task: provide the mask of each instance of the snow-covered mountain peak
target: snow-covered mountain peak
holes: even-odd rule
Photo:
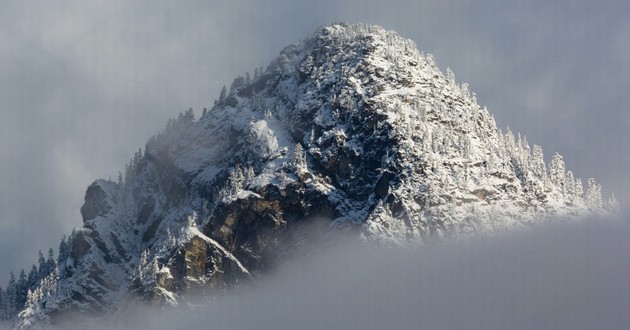
[[[547,165],[541,147],[529,145],[524,137],[499,130],[488,111],[480,107],[466,84],[457,85],[452,71],[440,72],[431,56],[420,53],[414,43],[377,26],[337,24],[323,27],[300,43],[286,47],[267,68],[235,79],[229,88],[224,88],[214,106],[195,121],[192,109],[181,114],[135,154],[118,182],[98,180],[88,188],[82,212],[85,226],[76,229],[60,249],[57,266],[29,295],[18,322],[22,326],[51,321],[51,315],[81,311],[112,312],[138,299],[155,304],[176,305],[186,301],[192,293],[210,295],[256,276],[283,258],[296,246],[309,245],[309,223],[322,220],[331,232],[341,227],[367,240],[399,245],[420,244],[429,237],[460,237],[479,232],[495,232],[553,219],[608,212],[618,207],[614,199],[603,201],[599,185],[590,178],[586,190],[566,167],[560,154]]]

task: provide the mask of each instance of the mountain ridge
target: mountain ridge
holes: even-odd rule
[[[211,110],[204,110],[197,121],[191,109],[170,122],[164,131],[150,139],[144,149],[137,152],[118,182],[98,180],[88,187],[81,212],[84,225],[74,231],[59,253],[57,266],[30,291],[17,321],[22,329],[41,324],[55,324],[56,315],[79,311],[96,314],[118,311],[121,303],[139,300],[154,304],[176,305],[185,303],[191,292],[211,295],[250,279],[279,262],[292,246],[310,244],[302,226],[320,218],[328,227],[353,231],[365,240],[397,245],[418,244],[430,237],[463,237],[480,232],[493,232],[526,226],[553,218],[567,218],[614,211],[618,206],[614,199],[604,203],[599,185],[590,178],[586,192],[556,153],[547,167],[540,146],[530,146],[524,137],[499,130],[491,114],[480,106],[466,84],[457,84],[451,70],[442,73],[431,56],[418,52],[414,43],[378,26],[336,24],[323,27],[300,43],[286,47],[267,68],[234,80],[228,92],[226,87]]]

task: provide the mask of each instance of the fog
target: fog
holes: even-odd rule
[[[233,77],[266,65],[285,45],[298,41],[322,24],[338,21],[376,23],[414,40],[422,51],[434,54],[442,71],[451,66],[459,82],[467,82],[503,128],[508,126],[527,135],[529,142],[542,145],[548,158],[556,151],[563,153],[568,166],[581,178],[596,177],[603,185],[605,193],[615,192],[623,200],[627,200],[630,181],[625,164],[630,163],[630,154],[625,151],[630,114],[626,109],[626,91],[630,89],[630,65],[628,37],[630,33],[630,5],[626,0],[600,3],[584,0],[567,2],[538,0],[514,2],[495,0],[467,1],[446,0],[434,1],[327,1],[188,1],[184,2],[103,0],[86,1],[64,0],[54,2],[7,0],[0,5],[0,217],[0,284],[5,284],[10,270],[28,269],[36,259],[37,250],[57,246],[60,237],[82,223],[79,212],[86,187],[97,178],[115,177],[135,151],[164,126],[167,119],[192,106],[196,111],[211,106],[223,85],[229,85]]]
[[[627,329],[630,324],[630,315],[627,311],[630,304],[630,263],[628,258],[630,225],[626,220],[591,219],[587,221],[539,226],[530,230],[473,239],[469,241],[432,244],[421,249],[376,248],[341,242],[319,246],[314,254],[300,254],[252,285],[217,298],[211,302],[177,310],[135,310],[132,317],[117,317],[101,327],[91,324],[90,329],[391,329],[549,329],[558,330]],[[86,325],[75,325],[79,330]]]

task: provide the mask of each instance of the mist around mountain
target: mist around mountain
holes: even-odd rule
[[[84,224],[62,240],[56,257],[53,250],[29,273],[14,277],[0,295],[0,318],[14,320],[20,328],[60,325],[65,318],[87,323],[103,315],[120,315],[136,304],[178,308],[197,304],[199,296],[211,299],[235,288],[245,288],[289,259],[331,241],[336,232],[348,233],[348,240],[411,248],[438,240],[455,240],[525,229],[549,222],[570,222],[581,217],[606,216],[620,208],[614,197],[603,198],[600,185],[592,178],[583,182],[567,169],[561,154],[555,154],[549,164],[545,164],[542,147],[530,145],[524,136],[497,128],[491,114],[480,106],[466,84],[457,84],[452,70],[440,71],[431,55],[420,53],[413,42],[376,26],[335,24],[323,27],[298,44],[287,46],[267,68],[258,68],[224,87],[212,108],[203,110],[200,119],[195,119],[192,109],[182,113],[134,155],[117,180],[98,180],[88,187],[81,212]]]
[[[485,237],[411,249],[365,247],[345,240],[308,250],[308,257],[292,258],[251,284],[208,300],[177,308],[161,309],[137,306],[130,314],[110,316],[90,323],[90,329],[166,329],[181,328],[274,329],[282,328],[303,329],[341,328],[346,329],[481,329],[496,328],[519,329],[625,329],[630,322],[626,307],[630,302],[630,267],[627,262],[630,228],[626,217],[618,220],[590,218],[577,222],[539,225],[530,230],[506,233],[490,238]],[[70,318],[62,320],[65,330],[85,329],[85,323]]]

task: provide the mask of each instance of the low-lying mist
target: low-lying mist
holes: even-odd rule
[[[95,329],[409,329],[629,329],[630,322],[630,223],[620,220],[591,219],[579,222],[540,226],[530,230],[462,242],[434,245],[420,249],[375,248],[343,243],[319,247],[322,252],[303,258],[293,258],[252,285],[203,304],[175,310],[150,310],[134,313],[133,317],[93,327]]]

